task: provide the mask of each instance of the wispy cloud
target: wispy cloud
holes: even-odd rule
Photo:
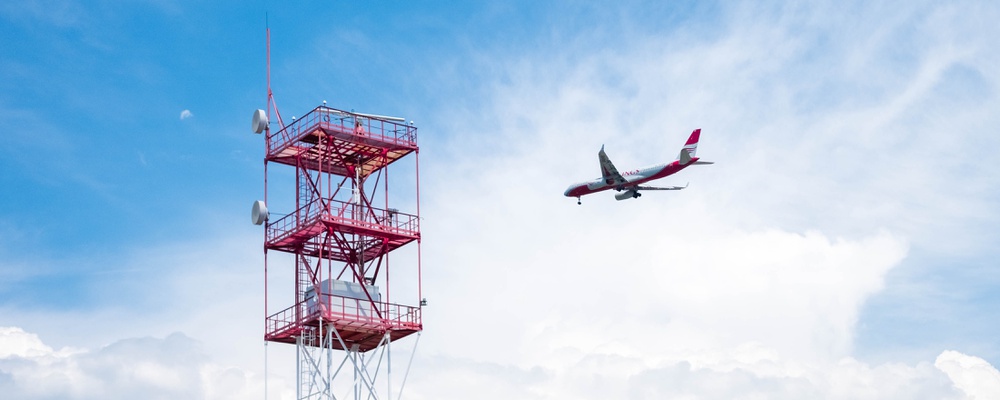
[[[193,113],[190,110],[186,109],[180,112],[180,120],[184,120],[193,117]]]
[[[12,3],[6,3],[0,6],[0,16],[9,18],[9,21],[15,21],[20,22],[25,20],[42,22],[59,28],[72,27],[77,27],[84,24],[82,23],[88,19],[88,8],[74,1],[64,1],[53,4],[49,4],[29,1],[16,4]]]
[[[426,291],[442,315],[464,315],[462,326],[499,326],[470,338],[460,326],[446,325],[439,335],[441,355],[490,365],[476,379],[504,381],[505,365],[526,374],[536,368],[567,381],[549,380],[529,392],[550,394],[573,387],[589,387],[579,372],[582,364],[616,394],[637,392],[637,399],[704,393],[708,386],[684,387],[686,379],[749,381],[767,397],[818,398],[861,397],[872,380],[879,398],[959,398],[940,369],[928,369],[929,360],[896,371],[894,364],[868,364],[854,359],[859,316],[866,302],[883,291],[891,272],[920,261],[909,254],[983,254],[992,247],[981,239],[996,229],[1000,173],[968,173],[962,156],[998,139],[982,127],[994,125],[998,92],[976,84],[979,102],[967,102],[962,91],[941,97],[960,86],[946,72],[958,66],[976,81],[994,82],[995,44],[966,34],[951,9],[913,9],[890,25],[871,15],[864,26],[830,23],[854,14],[794,7],[773,12],[747,8],[732,9],[707,40],[695,33],[631,38],[603,52],[597,36],[579,48],[545,49],[491,65],[501,71],[476,95],[488,100],[466,103],[444,127],[452,152],[431,160],[425,170],[426,213],[424,254],[448,280],[430,277]],[[663,184],[692,183],[683,193],[651,193],[636,201],[616,202],[607,194],[584,197],[582,208],[560,195],[569,183],[598,176],[596,152],[603,143],[622,169],[673,159],[688,131],[704,128],[699,155],[718,164],[685,172]],[[877,30],[882,38],[857,56],[853,44]],[[925,392],[896,389],[891,382],[922,382]],[[928,185],[954,188],[962,193],[928,190]],[[963,36],[961,52],[941,51],[956,43]],[[965,266],[951,264],[930,267],[955,271]],[[629,366],[619,374],[611,360]],[[461,134],[476,125],[477,136]],[[478,345],[504,342],[503,348]]]

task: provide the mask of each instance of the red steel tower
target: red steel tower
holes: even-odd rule
[[[338,110],[323,104],[285,125],[275,105],[268,81],[268,108],[254,112],[253,130],[265,134],[266,152],[264,162],[264,200],[254,203],[252,219],[255,224],[264,224],[265,304],[273,289],[288,295],[288,306],[275,312],[266,305],[265,341],[292,344],[297,348],[297,399],[360,398],[370,399],[391,398],[405,386],[406,373],[395,385],[391,372],[391,343],[422,330],[421,313],[423,304],[420,273],[419,163],[416,127],[400,119]],[[283,283],[268,275],[268,259],[276,255],[286,264],[279,267],[294,269],[294,280],[286,271]],[[389,166],[413,175],[393,184],[414,189],[413,193],[389,193]],[[390,269],[390,254],[416,241],[416,249],[394,259]],[[267,209],[271,204],[287,206],[288,214],[271,216]],[[269,122],[272,109],[281,128],[272,133]],[[396,165],[412,153],[413,165]],[[383,397],[376,388],[387,388]]]
[[[266,270],[269,250],[292,254],[295,272],[293,297],[289,307],[273,313],[267,311],[265,341],[295,344],[298,349],[298,399],[335,398],[336,377],[350,361],[350,386],[356,398],[377,398],[375,381],[392,342],[421,331],[421,306],[393,303],[389,253],[416,241],[416,260],[409,260],[402,267],[416,269],[416,282],[402,282],[410,287],[409,294],[420,300],[420,258],[418,151],[415,126],[383,117],[360,114],[319,106],[276,132],[269,131],[263,109],[255,113],[255,129],[262,126],[266,133],[265,200],[269,191],[268,172],[271,164],[294,169],[294,210],[279,218],[270,218],[265,201],[254,203],[254,223],[266,223],[264,246]],[[416,190],[411,199],[417,214],[410,214],[389,206],[389,166],[411,153],[415,160]],[[266,278],[265,291],[271,291],[271,278]],[[338,352],[344,356],[338,364],[333,358]]]

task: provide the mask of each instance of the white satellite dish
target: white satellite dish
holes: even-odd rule
[[[252,212],[252,216],[251,214],[253,224],[257,225],[261,225],[268,220],[269,213],[263,201],[258,200],[253,203]]]
[[[255,133],[259,134],[263,132],[266,128],[268,124],[267,116],[264,110],[258,109],[254,111],[252,119],[252,129]]]

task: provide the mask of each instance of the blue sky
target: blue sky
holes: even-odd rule
[[[251,110],[265,107],[264,26],[272,28],[272,85],[283,116],[300,115],[325,100],[333,107],[411,118],[420,129],[425,291],[430,302],[412,397],[462,396],[479,385],[498,387],[497,394],[533,398],[722,396],[726,393],[759,393],[771,398],[917,397],[899,388],[920,381],[927,398],[960,398],[1000,390],[998,328],[1000,170],[990,164],[999,147],[999,6],[981,2],[842,3],[627,2],[610,5],[523,2],[453,4],[449,2],[319,2],[287,5],[274,2],[38,1],[0,5],[0,117],[8,126],[0,151],[0,328],[0,386],[19,391],[45,365],[58,372],[82,357],[129,370],[118,354],[158,363],[166,372],[198,365],[201,376],[175,375],[178,393],[141,379],[84,370],[104,391],[69,380],[49,393],[20,392],[27,398],[129,396],[131,390],[209,398],[260,394],[261,232],[247,220],[251,202],[261,197],[263,142],[248,129]],[[688,189],[620,203],[601,195],[584,198],[583,206],[560,196],[566,185],[596,175],[596,152],[602,144],[621,169],[656,163],[672,157],[693,128],[704,129],[699,155],[718,164],[670,178],[664,184],[692,183]],[[270,393],[283,394],[279,360]],[[227,391],[203,388],[198,379],[227,383]],[[588,376],[599,376],[607,385],[587,392]],[[725,382],[719,392],[706,389],[699,380]],[[239,332],[233,340],[219,339],[222,330]],[[470,339],[469,325],[489,332]],[[887,385],[866,392],[870,379]]]

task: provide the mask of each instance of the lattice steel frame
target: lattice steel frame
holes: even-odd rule
[[[274,115],[280,128],[277,133],[265,128],[264,200],[268,205],[268,171],[271,164],[284,165],[295,169],[294,210],[285,216],[267,221],[264,242],[265,290],[265,341],[295,344],[297,351],[296,393],[298,399],[391,399],[394,390],[391,372],[391,343],[415,333],[414,352],[422,329],[422,302],[419,217],[419,152],[416,142],[416,127],[389,119],[319,106],[286,126],[277,108],[270,85],[270,67],[268,62],[268,121]],[[389,254],[393,251],[416,241],[416,290],[418,306],[391,303]],[[277,313],[269,310],[268,250],[292,254],[294,261],[294,303]],[[414,153],[416,188],[414,199],[416,214],[408,214],[389,207],[389,165]],[[363,296],[347,297],[330,292],[324,281],[330,279],[350,282],[363,291]],[[412,360],[411,352],[410,359],[396,394],[400,398]],[[385,398],[376,389],[380,379],[385,379]],[[371,293],[380,283],[385,290],[384,301],[379,292]],[[337,397],[337,389],[347,390],[346,394]],[[268,30],[268,60],[270,51]]]

